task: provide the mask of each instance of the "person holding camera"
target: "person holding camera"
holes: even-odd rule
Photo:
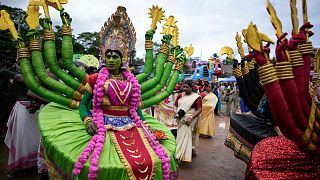
[[[198,118],[202,110],[202,101],[200,95],[194,92],[193,85],[192,81],[186,81],[183,85],[184,92],[178,96],[174,104],[174,112],[176,113],[175,118],[178,119],[178,126],[176,142],[177,146],[176,147],[176,159],[187,162],[192,162],[192,156],[197,156],[195,148],[198,143],[198,139],[199,135],[197,131],[198,125]]]

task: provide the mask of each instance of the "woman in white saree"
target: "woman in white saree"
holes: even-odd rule
[[[183,86],[184,90],[182,94],[178,96],[174,104],[175,106],[176,117],[178,118],[178,126],[176,142],[177,143],[176,152],[176,159],[181,161],[192,162],[192,155],[196,155],[195,148],[197,144],[199,134],[198,133],[198,118],[201,112],[202,108],[202,103],[200,95],[193,91],[193,86],[192,81],[186,81]]]

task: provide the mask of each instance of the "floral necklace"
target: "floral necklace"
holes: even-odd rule
[[[79,175],[82,169],[84,164],[87,160],[92,151],[92,155],[90,161],[89,173],[88,176],[90,180],[94,180],[97,179],[99,166],[99,160],[101,152],[103,148],[105,137],[106,130],[104,126],[104,121],[102,109],[103,93],[103,87],[106,80],[108,79],[109,73],[107,68],[103,67],[100,71],[94,88],[93,105],[93,111],[92,109],[94,123],[97,125],[98,133],[94,135],[85,149],[81,154],[78,160],[74,165],[74,168],[72,172],[75,176]],[[137,80],[131,72],[125,69],[122,73],[123,77],[129,81],[132,86],[132,97],[130,101],[130,108],[129,112],[132,120],[136,123],[137,127],[142,127],[143,124],[137,112],[138,107],[140,103],[140,86]],[[170,159],[165,151],[159,142],[153,134],[149,128],[143,128],[147,130],[144,133],[149,143],[162,162],[163,176],[164,180],[169,180],[170,176]]]

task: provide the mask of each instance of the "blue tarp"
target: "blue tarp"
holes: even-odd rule
[[[218,78],[218,82],[236,82],[236,78],[233,76],[226,78]]]

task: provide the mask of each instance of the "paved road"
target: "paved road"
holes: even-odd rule
[[[246,167],[246,164],[242,161],[238,159],[233,156],[233,151],[226,147],[224,143],[229,126],[229,118],[222,116],[216,116],[216,136],[212,138],[208,139],[200,139],[198,150],[198,156],[193,159],[192,163],[181,163],[179,166],[179,172],[181,180],[209,180],[213,179],[220,180],[238,180],[243,179]]]

